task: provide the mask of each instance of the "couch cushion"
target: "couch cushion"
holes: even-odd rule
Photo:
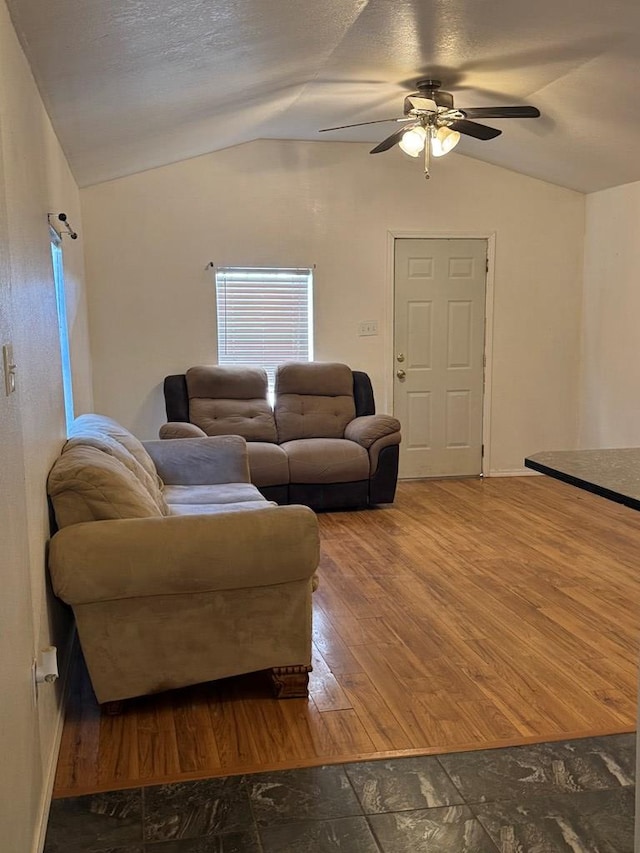
[[[273,502],[268,502],[263,499],[261,500],[248,500],[235,503],[187,504],[174,504],[170,506],[170,515],[206,515],[242,511],[259,510],[271,506],[278,506]]]
[[[276,374],[276,393],[330,396],[353,396],[353,375],[349,366],[341,363],[327,362],[288,362],[278,366]]]
[[[165,487],[165,498],[171,509],[176,505],[199,504],[221,504],[236,503],[244,501],[261,501],[266,504],[265,500],[254,485],[247,483],[226,483],[214,485],[191,485],[187,486],[173,485]]]
[[[84,414],[75,419],[69,431],[69,438],[63,449],[63,453],[73,447],[81,445],[92,446],[116,458],[136,476],[162,511],[166,512],[162,491],[163,484],[157,473],[154,463],[141,442],[131,433],[114,420],[100,414]]]
[[[96,447],[77,444],[68,448],[56,461],[48,477],[47,489],[51,498],[58,527],[62,528],[72,524],[100,520],[162,516],[168,511],[158,505],[136,475],[117,458]]]
[[[286,485],[289,481],[288,456],[280,446],[265,442],[248,442],[247,447],[251,482],[260,487]]]
[[[207,485],[223,483],[250,483],[248,458],[245,438],[235,435],[205,436],[198,438],[159,440],[151,440],[144,443],[155,463],[158,473],[162,477],[166,489],[168,485]]]
[[[159,431],[159,439],[166,439],[205,437],[206,433],[199,427],[194,424],[186,422],[171,422],[161,425]]]
[[[234,434],[242,436],[248,441],[277,442],[274,414],[267,398],[267,375],[263,369],[222,366],[195,366],[186,371],[186,382],[189,399],[189,417],[191,422],[199,427],[208,435],[223,435]]]
[[[314,484],[355,482],[369,479],[369,457],[367,451],[355,442],[342,439],[327,439],[319,438],[289,441],[281,445],[288,457],[291,483],[299,483]]]
[[[279,442],[308,438],[342,438],[347,424],[356,416],[353,392],[353,373],[346,364],[310,362],[306,363],[287,363],[278,368],[276,376],[276,395],[275,414]]]

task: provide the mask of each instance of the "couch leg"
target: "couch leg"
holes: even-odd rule
[[[309,678],[308,674],[311,670],[310,666],[302,665],[297,666],[275,667],[271,669],[271,677],[276,698],[280,699],[295,698],[308,698],[308,684]]]
[[[123,713],[125,704],[124,700],[116,700],[112,701],[106,702],[101,705],[101,709],[103,713],[109,716],[117,716]]]

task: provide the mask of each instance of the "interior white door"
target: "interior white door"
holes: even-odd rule
[[[402,424],[399,477],[410,478],[480,475],[482,469],[482,426],[484,367],[484,348],[487,241],[483,239],[399,239],[395,240],[394,289],[394,412]]]

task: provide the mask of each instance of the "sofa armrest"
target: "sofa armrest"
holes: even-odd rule
[[[130,598],[173,595],[273,585],[308,579],[310,583],[319,560],[318,520],[312,510],[302,506],[270,507],[249,512],[231,512],[208,515],[99,521],[71,525],[56,533],[50,542],[49,565],[54,590],[57,596],[71,605]]]
[[[152,440],[143,442],[145,448],[153,460],[158,474],[166,485],[213,485],[225,483],[250,483],[247,449],[245,439],[239,436],[216,436],[187,439]]]
[[[159,434],[159,439],[168,439],[205,437],[207,434],[197,425],[185,422],[169,422],[164,424],[160,427]]]
[[[356,442],[366,449],[368,449],[381,438],[395,437],[397,433],[397,444],[400,440],[400,423],[396,418],[389,415],[381,414],[357,417],[349,423],[345,429],[344,437]],[[386,443],[394,443],[395,439]]]

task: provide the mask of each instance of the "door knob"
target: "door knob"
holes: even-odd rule
[[[402,380],[403,379],[406,377],[406,373],[405,370],[401,369],[399,369],[396,374],[398,378]]]
[[[402,353],[398,353],[397,356],[397,361],[401,363],[404,362],[405,358],[404,354]]]

